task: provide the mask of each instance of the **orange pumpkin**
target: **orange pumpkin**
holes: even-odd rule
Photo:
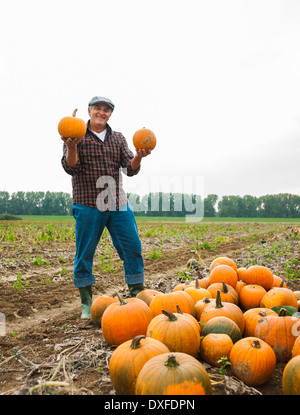
[[[109,363],[109,371],[111,380],[116,392],[120,395],[135,395],[135,387],[137,376],[144,365],[148,360],[157,355],[170,352],[166,345],[152,338],[147,337],[143,335],[140,335],[119,345],[112,353]]]
[[[282,379],[282,383],[283,391],[284,395],[300,395],[300,355],[293,357],[286,365],[283,372]]]
[[[200,324],[204,324],[208,322],[211,318],[219,316],[224,316],[229,318],[236,322],[240,329],[241,333],[243,333],[245,324],[244,320],[244,316],[242,310],[235,304],[226,302],[222,303],[220,296],[220,292],[218,291],[215,305],[211,304],[204,308],[202,312],[200,320]]]
[[[104,338],[109,345],[118,345],[138,335],[145,335],[148,326],[153,317],[153,315],[150,309],[144,301],[136,298],[129,298],[125,300],[118,294],[117,294],[119,301],[111,304],[107,307],[102,316],[102,331]]]
[[[217,300],[210,298],[207,297],[200,300],[195,303],[196,315],[195,317],[199,322],[201,317],[202,312],[207,305],[211,304],[215,304]]]
[[[280,277],[276,275],[273,275],[273,287],[282,287],[287,288],[287,286],[283,279]]]
[[[195,307],[194,302],[190,296],[186,292],[182,291],[174,291],[176,292],[165,293],[154,296],[151,302],[149,307],[153,314],[155,316],[162,313],[162,309],[173,312],[176,312],[177,310],[176,306],[178,305],[183,313],[188,313],[194,316],[196,315]]]
[[[93,321],[95,325],[101,327],[101,319],[103,314],[105,310],[110,304],[114,302],[118,302],[118,298],[116,297],[110,297],[105,295],[97,297],[93,300],[90,311],[92,320]]]
[[[205,288],[205,289],[210,285],[209,280],[209,276],[205,277],[199,277],[195,280],[191,282],[190,282],[189,286],[195,286],[196,284],[196,280],[197,280],[199,285],[201,288]]]
[[[162,314],[155,316],[148,325],[146,335],[160,341],[166,345],[170,351],[186,353],[192,356],[196,357],[199,351],[200,343],[200,333],[198,327],[196,326],[196,322],[192,321],[189,317],[183,314],[173,313],[162,309]]]
[[[217,291],[220,291],[221,300],[225,302],[230,302],[236,304],[238,304],[239,300],[239,298],[238,294],[234,288],[228,284],[227,283],[226,285],[224,281],[221,283],[214,283],[207,288],[207,289],[211,294],[214,299],[217,295]]]
[[[219,333],[210,333],[203,338],[201,342],[200,353],[202,359],[211,365],[217,367],[222,367],[222,362],[219,362],[221,357],[225,357],[229,358],[231,350],[233,346],[232,339],[227,334]]]
[[[72,116],[68,116],[61,119],[58,125],[58,131],[61,136],[65,138],[73,138],[71,139],[79,138],[83,138],[86,132],[87,127],[85,121],[79,118],[76,118],[76,115],[77,109],[75,109]]]
[[[182,312],[179,306],[177,304],[177,313],[179,314],[183,314],[189,318],[190,318],[192,322],[193,321],[199,331],[200,334],[201,332],[201,328],[198,320],[190,314],[188,313],[182,313]]]
[[[271,347],[267,343],[260,339],[255,337],[248,337],[240,340],[234,344],[231,350],[230,357],[231,368],[235,376],[250,386],[257,386],[266,383],[271,377],[274,371],[276,364],[276,359],[275,354]]]
[[[260,307],[272,308],[272,307],[276,306],[285,305],[292,306],[298,309],[297,297],[296,296],[293,291],[287,288],[279,287],[275,287],[271,289],[262,297]]]
[[[156,142],[157,142],[155,134],[151,130],[146,128],[143,128],[136,131],[133,136],[133,143],[136,149],[149,149],[153,150],[156,146]]]
[[[173,289],[172,291],[174,292],[177,291],[184,291],[184,289],[192,285],[189,283],[180,283],[182,284],[177,284]]]
[[[240,307],[244,310],[247,310],[251,308],[256,308],[260,306],[260,304],[261,300],[266,293],[267,291],[261,286],[257,284],[248,284],[243,287],[240,291],[239,296],[239,303]]]
[[[258,308],[252,308],[244,312],[245,327],[244,330],[243,336],[246,337],[255,337],[255,332],[258,321],[264,317],[266,317],[269,315],[277,316],[276,312],[270,309],[257,307]]]
[[[292,351],[292,357],[294,357],[298,355],[300,355],[300,334],[299,329],[300,331],[300,321],[299,319],[298,328],[298,334],[299,334],[295,341]]]
[[[136,295],[136,298],[138,298],[142,300],[149,306],[152,300],[155,295],[161,294],[162,293],[156,290],[150,289],[145,289],[141,291]]]
[[[238,280],[238,279],[236,271],[230,266],[228,265],[218,265],[214,267],[210,273],[209,278],[210,286],[214,283],[222,283],[223,280],[226,284],[227,284],[231,285],[234,289],[236,285]]]
[[[259,320],[255,332],[255,336],[260,338],[269,344],[273,349],[275,353],[278,362],[287,362],[292,356],[292,352],[295,341],[299,333],[297,328],[298,318],[286,315],[286,310],[282,308],[277,316],[270,315]]]
[[[241,267],[237,269],[238,280],[243,280],[243,276],[244,276],[247,270],[247,268],[245,267]]]
[[[248,284],[257,284],[261,286],[267,290],[271,289],[273,285],[273,275],[269,268],[262,266],[258,265],[254,265],[249,267],[246,271],[243,276],[243,280]]]
[[[195,358],[185,353],[176,352],[171,354],[167,353],[156,356],[146,362],[138,376],[136,384],[136,395],[212,395],[212,387],[210,379],[203,365]]]
[[[238,294],[239,294],[241,289],[246,285],[247,285],[245,281],[239,279],[237,282],[235,289]]]
[[[235,262],[231,259],[225,256],[220,256],[222,257],[215,258],[212,262],[210,266],[210,272],[211,272],[213,268],[219,265],[226,265],[231,266],[237,273],[237,266]]]
[[[201,288],[199,285],[198,279],[196,279],[196,283],[195,286],[191,286],[184,289],[184,290],[187,294],[191,296],[191,297],[194,302],[195,303],[200,300],[206,297],[212,297],[211,293],[206,289],[205,288]]]

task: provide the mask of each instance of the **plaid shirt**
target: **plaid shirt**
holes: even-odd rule
[[[98,207],[99,210],[115,210],[127,204],[127,198],[122,186],[122,177],[120,169],[129,176],[135,175],[140,171],[140,167],[134,171],[131,167],[131,161],[134,155],[128,146],[126,139],[121,133],[113,131],[108,124],[106,126],[107,130],[104,143],[89,129],[90,121],[88,121],[86,134],[77,145],[77,150],[78,160],[75,166],[71,167],[67,164],[66,159],[67,148],[65,143],[63,150],[63,156],[61,160],[62,165],[65,171],[72,176],[73,203],[77,203],[91,207]]]

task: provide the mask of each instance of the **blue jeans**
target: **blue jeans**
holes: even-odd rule
[[[95,279],[93,273],[93,262],[95,251],[105,227],[107,227],[112,239],[114,245],[123,263],[125,275],[125,282],[128,284],[135,284],[144,282],[144,263],[142,255],[142,248],[134,215],[130,205],[125,206],[119,210],[102,212],[97,209],[79,204],[73,204],[73,215],[76,221],[75,227],[76,245],[76,252],[74,262],[74,283],[77,288],[85,287],[95,283]]]

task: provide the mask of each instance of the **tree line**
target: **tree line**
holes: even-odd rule
[[[143,196],[136,195],[128,192],[127,196],[132,206],[136,216],[170,216],[177,217],[191,215],[209,217],[234,217],[253,218],[257,217],[270,218],[300,218],[300,196],[286,193],[271,195],[266,195],[258,197],[249,195],[241,196],[224,196],[219,200],[218,196],[214,194],[209,194],[206,198],[202,199],[200,195],[194,195],[174,193],[153,192]],[[0,214],[27,215],[72,215],[72,197],[69,193],[59,192],[26,192],[20,191],[10,194],[5,191],[0,191]]]
[[[0,191],[0,213],[4,213],[16,215],[68,215],[72,214],[72,198],[70,194],[62,192],[49,192],[51,191],[43,192],[40,191],[36,192],[32,191],[28,192],[20,191],[12,193],[11,195],[5,191]]]

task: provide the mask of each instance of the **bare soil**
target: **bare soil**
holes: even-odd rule
[[[72,395],[117,395],[109,377],[108,363],[114,348],[107,345],[103,337],[101,327],[96,327],[92,321],[80,320],[81,309],[78,291],[73,285],[72,271],[75,246],[73,224],[18,224],[14,222],[2,225],[0,237],[0,310],[3,324],[0,339],[0,395],[48,395],[53,394]],[[283,278],[289,288],[300,291],[299,274],[299,236],[296,232],[297,227],[284,224],[236,223],[210,224],[140,223],[139,227],[145,261],[145,287],[157,289],[162,292],[169,292],[178,284],[185,280],[186,262],[194,256],[197,260],[199,251],[201,260],[198,270],[189,270],[191,278],[208,275],[210,262],[217,256],[225,255],[235,260],[238,266],[247,266],[255,262],[267,266],[277,275]],[[96,283],[93,287],[93,298],[104,294],[109,295],[119,292],[126,298],[129,294],[124,279],[122,264],[111,242],[110,236],[105,232],[98,246],[94,263]],[[278,363],[270,381],[256,389],[248,387],[233,376],[229,366],[225,377],[216,369],[203,362],[212,380],[214,395],[283,395],[281,382],[284,363]]]

